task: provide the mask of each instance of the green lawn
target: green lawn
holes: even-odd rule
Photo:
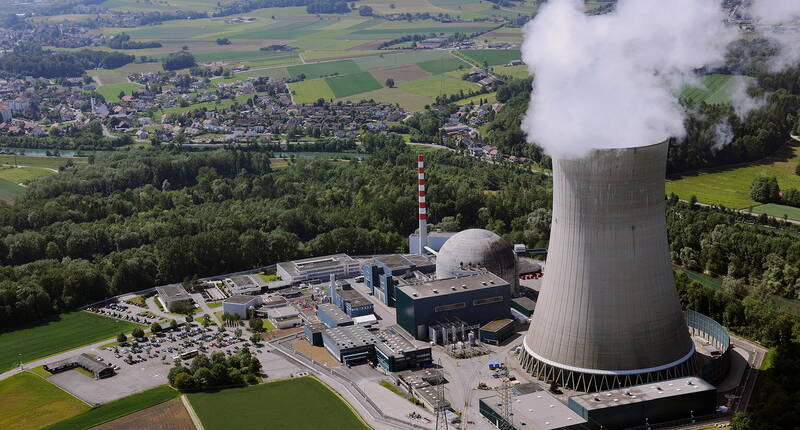
[[[0,154],[0,165],[12,165],[36,167],[43,167],[52,169],[56,169],[67,164],[71,160],[75,165],[88,164],[88,158],[82,157],[53,157],[33,156]],[[22,153],[23,150],[17,151]]]
[[[354,73],[358,73],[362,71],[356,63],[352,60],[344,60],[340,61],[333,61],[291,66],[286,69],[292,77],[296,77],[302,74],[308,79],[319,78],[317,77],[331,75],[337,73],[341,75]]]
[[[148,408],[162,403],[177,397],[180,393],[166,385],[158,387],[101,405],[79,415],[67,419],[45,428],[48,430],[62,430],[87,429]]]
[[[372,74],[368,72],[363,72],[346,75],[326,78],[327,83],[337,98],[346,97],[379,89],[382,87],[376,80]]]
[[[311,79],[298,82],[290,83],[289,88],[295,93],[293,95],[295,103],[300,104],[311,103],[315,102],[320,98],[328,100],[335,98],[335,94],[329,85],[326,79]]]
[[[228,389],[212,393],[198,393],[188,394],[188,398],[206,430],[245,428],[255,423],[266,423],[267,428],[301,430],[317,430],[323,428],[327,430],[351,430],[370,429],[336,393],[315,379],[309,376],[240,388]]]
[[[123,92],[127,95],[133,95],[131,94],[142,86],[134,83],[119,83],[117,84],[106,85],[98,87],[96,91],[104,97],[106,101],[111,102],[117,102],[120,100],[119,93]]]
[[[694,103],[703,102],[710,104],[724,104],[730,102],[730,98],[734,91],[743,87],[743,85],[747,85],[752,78],[744,76],[713,74],[701,78],[701,81],[705,88],[691,87],[684,89],[681,96]]]
[[[521,52],[517,50],[483,49],[478,50],[471,50],[457,51],[459,55],[463,56],[475,63],[479,65],[487,64],[491,66],[505,65],[513,60],[521,60]]]
[[[800,208],[797,208],[789,206],[776,204],[766,204],[757,206],[752,209],[753,213],[770,215],[776,217],[781,217],[787,216],[789,219],[800,220]]]
[[[38,167],[27,167],[15,168],[9,167],[11,168],[0,168],[0,179],[8,181],[17,184],[22,183],[26,183],[32,180],[57,174],[57,173],[48,168]]]
[[[674,192],[681,198],[687,200],[696,195],[699,201],[703,203],[722,205],[730,208],[741,209],[761,205],[750,199],[749,193],[752,180],[760,175],[776,176],[781,189],[794,188],[800,189],[800,176],[795,174],[795,167],[800,161],[800,143],[793,142],[773,156],[760,161],[740,166],[705,169],[698,172],[681,175],[668,181],[666,185],[667,194]]]
[[[26,362],[113,337],[123,331],[128,332],[139,325],[86,312],[74,312],[62,314],[56,319],[31,326],[0,332],[0,372],[13,368],[19,361]]]
[[[25,188],[15,183],[0,179],[0,201],[12,202],[20,196],[25,193]]]
[[[84,412],[89,409],[89,406],[40,377],[30,373],[24,372],[0,381],[0,428],[7,430],[23,430],[40,428]]]

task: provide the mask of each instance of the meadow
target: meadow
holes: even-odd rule
[[[6,154],[0,154],[0,165],[35,167],[40,167],[57,170],[59,167],[64,166],[70,161],[76,165],[88,163],[88,158],[84,157],[55,157],[33,156]],[[17,151],[20,152],[25,151],[23,148]]]
[[[800,220],[800,208],[771,203],[758,206],[752,208],[752,212],[758,214],[766,214],[772,216],[781,218],[786,217],[795,220]]]
[[[370,91],[379,89],[383,86],[368,72],[362,72],[340,76],[326,78],[327,83],[337,98],[345,97]]]
[[[157,405],[175,398],[180,394],[177,391],[166,385],[158,387],[135,394],[98,406],[80,414],[46,427],[47,430],[58,430],[87,429],[148,408]]]
[[[122,91],[126,95],[132,95],[137,89],[141,88],[141,85],[133,83],[122,83],[99,86],[96,91],[104,97],[107,102],[118,102],[120,99],[119,95]]]
[[[289,85],[290,90],[293,91],[293,96],[295,103],[299,104],[312,103],[321,98],[328,100],[335,98],[335,96],[326,79],[320,78],[291,83]]]
[[[29,326],[5,330],[0,333],[0,372],[10,369],[17,365],[20,361],[27,362],[116,336],[119,332],[129,332],[139,325],[86,312],[79,311],[60,315],[56,318]]]
[[[4,168],[0,167],[0,179],[15,183],[13,184],[27,183],[32,180],[57,174],[58,173],[51,169],[42,167],[20,167],[16,168],[12,167],[8,167]]]
[[[681,92],[681,97],[688,100],[693,103],[703,102],[709,104],[722,104],[729,103],[733,94],[737,91],[743,90],[752,78],[744,76],[723,75],[719,74],[706,75],[700,79],[701,86],[688,87]]]
[[[25,193],[25,188],[21,186],[16,183],[5,180],[0,179],[0,201],[8,203],[13,203],[17,198]]]
[[[270,428],[290,428],[296,430],[316,430],[323,427],[329,430],[352,430],[369,429],[354,412],[345,401],[329,388],[313,377],[302,377],[241,388],[229,389],[211,393],[197,393],[187,394],[188,398],[206,430],[243,428],[255,422],[268,423]]]
[[[505,65],[511,61],[521,59],[521,52],[517,50],[480,49],[482,50],[470,50],[458,51],[458,54],[470,60],[477,65],[485,65],[492,66]]]
[[[24,372],[0,381],[0,411],[0,428],[7,430],[23,430],[40,428],[84,412],[89,409],[89,406],[38,376],[31,373]]]
[[[720,205],[730,208],[739,209],[758,206],[761,204],[751,200],[749,194],[752,181],[759,175],[775,176],[781,189],[794,188],[800,189],[800,176],[795,174],[795,168],[800,161],[800,143],[794,142],[771,157],[750,164],[701,170],[697,172],[688,173],[669,179],[666,185],[666,194],[674,193],[683,199],[688,200],[694,194],[701,203]]]

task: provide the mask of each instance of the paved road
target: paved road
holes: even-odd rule
[[[202,423],[185,395],[181,395],[180,398],[192,421],[194,425],[197,430],[204,430]]]
[[[741,338],[730,336],[735,348],[745,349],[754,353],[750,363],[750,367],[745,374],[745,384],[741,391],[740,398],[735,408],[735,411],[742,411],[746,409],[752,396],[760,369],[767,353],[767,349],[759,345]]]

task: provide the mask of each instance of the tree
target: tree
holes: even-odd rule
[[[127,341],[127,336],[123,333],[119,333],[118,337],[117,335],[117,340],[119,343],[123,343]]]
[[[186,315],[185,318],[186,324],[188,325],[192,323],[193,321],[193,319],[191,315]]]
[[[156,322],[155,322],[150,326],[151,333],[156,334],[161,332],[162,330],[162,328],[160,324]]]
[[[385,86],[389,88],[393,88],[395,87],[395,83],[394,79],[390,78],[387,78],[385,82]]]
[[[795,169],[795,171],[796,175],[800,175],[800,164],[799,162]]]
[[[264,331],[264,324],[263,319],[257,317],[253,317],[255,318],[252,318],[248,321],[249,327],[252,332],[257,333]]]
[[[250,337],[250,342],[254,344],[258,344],[262,339],[262,335],[259,333],[253,333]]]
[[[136,327],[132,332],[132,336],[135,338],[143,338],[145,335],[144,331],[140,328]]]
[[[359,15],[362,16],[372,16],[374,13],[373,9],[369,6],[365,5],[363,5],[359,7]]]
[[[240,328],[236,328],[234,331],[234,334],[236,338],[240,338],[242,334],[242,330]]]
[[[171,319],[169,323],[171,331],[172,330],[174,330],[178,328],[178,324],[176,320],[172,319]]]
[[[196,65],[194,56],[191,53],[184,51],[180,52],[174,53],[169,54],[167,58],[163,62],[162,68],[168,71],[181,69],[190,68]]]
[[[778,202],[780,198],[780,190],[776,176],[768,176],[760,175],[753,180],[750,191],[750,197],[755,201],[763,203]]]

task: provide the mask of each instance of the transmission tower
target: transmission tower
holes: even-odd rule
[[[448,429],[448,422],[446,414],[447,407],[446,404],[444,388],[444,380],[443,371],[439,360],[437,363],[436,382],[435,412],[436,418],[436,430]]]
[[[501,388],[500,386],[501,408],[500,413],[504,421],[500,427],[499,425],[500,430],[514,430],[513,422],[512,403],[513,399],[511,387],[508,381],[504,379]]]

